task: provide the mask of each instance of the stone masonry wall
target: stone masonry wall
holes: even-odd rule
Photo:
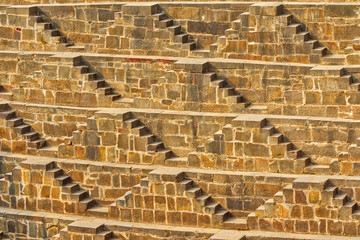
[[[13,108],[40,133],[54,146],[71,141],[71,137],[76,136],[77,141],[70,149],[61,151],[61,154],[85,158],[88,147],[97,146],[105,153],[92,156],[104,157],[109,162],[127,162],[126,158],[122,158],[119,154],[109,154],[114,151],[114,147],[120,151],[127,148],[119,146],[121,139],[117,137],[117,130],[101,127],[106,123],[100,118],[114,118],[106,112],[98,113],[94,110],[85,110],[77,108],[53,108],[37,105],[24,105],[13,104]],[[330,164],[332,160],[343,161],[340,171],[344,174],[356,174],[356,166],[353,170],[346,167],[349,161],[356,162],[358,158],[357,153],[357,140],[360,136],[357,126],[358,122],[349,120],[337,121],[333,119],[322,119],[302,117],[292,118],[279,115],[275,117],[265,116],[261,119],[267,119],[268,125],[273,127],[287,139],[291,142],[295,149],[299,149],[314,162],[318,164]],[[191,159],[187,160],[188,154],[194,152],[198,146],[203,146],[208,139],[212,139],[217,131],[227,129],[227,125],[238,115],[223,115],[215,114],[204,116],[191,112],[187,112],[186,116],[173,112],[154,111],[150,114],[136,109],[129,109],[124,112],[132,113],[133,119],[137,119],[159,139],[176,155],[183,158],[191,165]],[[79,142],[78,136],[84,136],[80,139],[86,139],[85,132],[89,131],[89,121],[95,121],[99,128],[94,133],[99,139],[99,143],[109,143],[108,147],[88,142]],[[203,167],[211,168],[220,167],[233,170],[235,166],[210,162],[200,161]],[[235,167],[251,171],[262,171],[263,165],[244,165]],[[235,156],[242,158],[242,154]],[[89,141],[93,138],[89,135]],[[115,117],[118,112],[114,111]]]
[[[53,5],[49,6],[39,6],[39,12],[27,16],[17,11],[8,16],[3,14],[1,18],[3,30],[2,40],[7,49],[20,50],[30,50],[34,47],[45,50],[57,49],[54,41],[50,40],[43,47],[44,41],[35,32],[41,34],[39,28],[35,29],[30,19],[36,19],[35,16],[41,16],[42,21],[53,23],[51,29],[58,30],[68,39],[64,42],[73,42],[80,48],[69,48],[62,46],[61,50],[127,54],[131,53],[144,54],[150,51],[154,55],[164,55],[178,56],[176,51],[160,52],[150,46],[154,44],[147,40],[159,41],[151,36],[157,35],[164,39],[158,44],[167,44],[171,39],[171,34],[160,33],[164,27],[156,26],[155,22],[150,24],[151,15],[164,10],[168,18],[174,20],[188,34],[197,41],[197,48],[209,50],[211,44],[219,43],[218,38],[226,35],[226,30],[235,30],[241,18],[240,14],[249,11],[250,3],[234,3],[222,5],[220,11],[217,3],[209,5],[205,8],[201,8],[195,3],[180,4],[176,3],[165,3],[159,5],[159,9],[153,13],[147,13],[150,26],[127,22],[122,11],[123,2],[118,4],[90,4],[70,6]],[[334,3],[330,4],[316,5],[309,3],[284,4],[284,14],[292,14],[295,22],[303,26],[311,34],[312,38],[317,40],[333,54],[344,53],[344,49],[353,43],[353,40],[360,36],[356,19],[357,5],[342,5]],[[245,38],[240,41],[229,44],[226,51],[229,58],[233,53],[238,59],[247,46]],[[148,28],[150,32],[145,40],[140,34],[135,35],[128,33],[132,29],[137,29],[138,32]],[[147,49],[141,49],[138,43],[144,41],[149,45]],[[272,47],[268,44],[259,42],[259,48]],[[290,51],[284,47],[278,47],[273,51],[277,52],[284,48],[283,52]],[[294,56],[298,60],[304,59],[303,53]],[[261,55],[271,55],[269,49]],[[272,20],[267,23],[273,22],[276,16],[272,16]],[[46,35],[46,28],[41,30]],[[29,18],[29,24],[25,23],[27,18]],[[341,13],[347,12],[346,17]],[[155,31],[150,34],[152,27]],[[184,52],[183,56],[188,54]]]

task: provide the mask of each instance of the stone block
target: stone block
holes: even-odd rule
[[[159,9],[159,8],[158,4],[150,3],[130,3],[122,6],[122,11],[123,15],[140,16],[149,16],[158,13]]]
[[[31,6],[17,6],[15,7],[7,7],[6,9],[6,13],[9,15],[29,16],[38,16],[39,14],[39,10],[37,7]]]

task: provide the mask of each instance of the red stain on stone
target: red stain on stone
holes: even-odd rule
[[[125,61],[130,62],[139,62],[152,63],[153,61],[152,59],[138,58],[125,58]]]
[[[162,63],[169,64],[173,62],[173,60],[159,59],[158,61]]]
[[[17,26],[16,31],[20,31],[19,32],[22,30],[19,26],[18,28]]]

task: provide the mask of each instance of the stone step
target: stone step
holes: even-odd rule
[[[267,135],[270,136],[274,134],[275,134],[275,127],[270,125],[266,125],[266,126],[261,127],[261,131],[264,132],[266,132]]]
[[[247,219],[231,217],[229,218],[223,222],[223,224],[224,228],[229,229],[244,230],[248,230]]]
[[[70,194],[70,198],[71,200],[80,201],[87,198],[88,196],[89,198],[89,193],[85,190],[81,189],[77,191]]]
[[[116,238],[113,238],[114,235],[112,231],[104,231],[99,233],[95,236],[95,240],[113,240]]]
[[[231,214],[226,210],[225,209],[221,209],[212,216],[212,220],[213,224],[218,225],[220,225],[225,221],[230,218],[231,218]]]
[[[51,43],[65,43],[67,42],[67,38],[64,36],[53,36],[49,39]]]
[[[0,92],[0,99],[3,99],[8,101],[12,101],[13,99],[13,94],[10,92]]]
[[[298,23],[292,23],[286,26],[288,27],[286,28],[290,29],[290,30],[293,34],[297,34],[301,32],[302,30],[302,25]]]
[[[62,191],[69,194],[76,192],[80,190],[80,185],[76,183],[70,183],[66,184],[64,187],[63,185]]]
[[[1,111],[0,114],[0,119],[3,119],[7,120],[11,119],[16,118],[16,112],[12,110],[7,110],[9,111]]]
[[[295,40],[298,41],[303,42],[307,41],[311,39],[311,36],[309,32],[301,32],[295,35]]]
[[[106,83],[104,80],[90,80],[92,81],[87,81],[86,83],[88,87],[87,91],[88,90],[96,90],[96,89],[105,87]]]
[[[188,166],[188,160],[186,156],[185,158],[179,157],[174,157],[166,159],[165,164],[165,165],[169,166],[178,167],[184,167]]]
[[[84,65],[77,65],[79,66],[75,66],[73,67],[73,71],[75,70],[76,72],[82,75],[88,73],[89,73],[90,70],[88,66]]]
[[[301,157],[302,155],[302,154],[301,150],[290,150],[288,151],[287,152],[287,158],[290,159],[296,159]]]
[[[155,14],[152,15],[155,19],[159,21],[164,20],[167,18],[165,13],[163,12]]]
[[[134,103],[133,99],[127,98],[126,98],[119,96],[121,97],[115,100],[113,100],[112,104],[111,102],[111,107],[116,108],[131,108],[133,105],[133,101]]]
[[[97,78],[97,74],[92,72],[89,73],[88,71],[87,73],[83,73],[82,76],[83,76],[83,80],[88,81],[95,80]]]
[[[346,213],[347,216],[349,216],[354,213],[357,209],[358,208],[358,204],[354,201],[347,201],[340,210],[341,211],[344,213]]]
[[[49,32],[50,36],[56,37],[57,36],[61,36],[61,34],[59,30],[57,29],[48,29],[50,30],[46,30]]]
[[[190,50],[190,51],[196,49],[196,43],[193,41],[190,42],[184,43],[183,42],[182,47],[183,49]]]
[[[356,220],[360,220],[360,210],[357,210],[353,212],[352,217],[352,218]]]
[[[143,178],[139,181],[141,182],[139,183],[141,187],[149,187],[149,179],[147,178]]]
[[[46,175],[47,175],[53,178],[58,178],[56,177],[62,176],[64,175],[64,171],[61,169],[57,167],[52,169],[51,169],[47,171],[46,170]]]
[[[350,89],[356,91],[360,91],[360,83],[354,83],[350,84]]]
[[[121,99],[122,96],[120,94],[112,93],[113,94],[108,94],[105,96],[111,99],[111,101],[115,101]]]
[[[305,167],[304,169],[304,173],[313,174],[331,174],[330,166],[328,165],[322,165],[312,164],[310,165]]]
[[[17,134],[23,134],[27,133],[31,130],[31,126],[27,124],[24,124],[17,126],[13,128],[14,132]]]
[[[143,125],[139,119],[138,119],[132,118],[134,119],[130,119],[123,121],[125,129],[126,128],[134,128],[143,126]]]
[[[49,30],[53,28],[52,24],[47,22],[38,22],[37,25],[38,28],[42,30]]]
[[[82,199],[78,204],[80,213],[81,212],[85,212],[90,208],[94,207],[96,205],[96,201],[92,198],[90,197],[86,197],[88,198]]]
[[[211,196],[205,194],[196,198],[196,202],[202,207],[204,207],[210,204],[211,204],[212,200]]]
[[[160,159],[164,159],[164,161],[167,161],[165,160],[173,157],[173,152],[171,150],[167,149],[162,149],[164,150],[160,150],[156,153],[158,153]]]
[[[204,207],[205,213],[210,214],[215,214],[222,210],[222,208],[220,204],[216,202],[212,202],[208,204]]]
[[[278,144],[284,141],[284,137],[283,134],[279,133],[275,133],[269,136],[269,143],[272,144]]]
[[[186,191],[192,188],[193,188],[194,182],[190,179],[183,179],[183,180],[178,183],[182,185],[183,185]]]
[[[235,95],[236,91],[235,93],[235,88],[233,87],[226,87],[218,89],[221,91],[221,95],[224,97],[228,97],[234,95]]]
[[[140,136],[148,135],[149,134],[149,130],[144,126],[139,126],[137,127],[131,128],[131,134],[137,135]]]
[[[329,55],[324,56],[321,60],[323,64],[332,65],[341,65],[345,64],[345,55],[327,54]]]
[[[81,52],[85,51],[85,46],[75,45],[77,46],[71,45],[67,46],[66,45],[66,50],[70,51],[71,52]]]
[[[104,224],[99,223],[95,222],[91,222],[91,224],[87,221],[77,221],[70,223],[68,226],[68,232],[78,233],[89,234],[98,234],[104,231],[105,229],[105,228]]]
[[[197,50],[193,50],[191,53],[192,56],[200,57],[205,58],[210,58],[211,56],[211,52],[212,51],[203,49],[199,49]]]
[[[314,48],[313,52],[316,54],[318,54],[323,57],[324,56],[327,54],[327,48],[325,47],[318,47]]]
[[[174,26],[170,26],[167,28],[173,35],[177,35],[181,33],[181,26],[179,25],[172,25]]]
[[[180,43],[187,43],[189,40],[189,35],[184,33],[179,33],[181,34],[174,35],[174,41]]]
[[[154,142],[147,145],[147,151],[154,151],[156,152],[165,148],[164,143],[160,142]]]
[[[166,19],[162,20],[158,22],[158,26],[156,26],[162,29],[168,28],[169,27],[174,25],[172,24],[174,24],[172,19]]]
[[[31,141],[31,142],[36,140],[39,139],[40,136],[39,133],[33,131],[26,133],[22,134],[23,137],[28,140]]]
[[[10,111],[11,109],[10,105],[6,103],[0,103],[0,113],[3,112]]]
[[[189,188],[191,189],[186,190],[186,194],[187,196],[192,198],[196,198],[204,194],[203,193],[203,192],[201,188],[197,187],[193,186],[195,187]]]
[[[101,94],[108,95],[110,95],[114,93],[114,89],[111,87],[101,87],[103,88],[98,88],[97,91],[98,92]]]
[[[15,127],[20,126],[24,124],[23,119],[24,118],[15,118],[7,120],[6,126],[7,125],[9,127]]]
[[[333,204],[334,205],[339,207],[344,206],[344,205],[348,200],[347,195],[345,194],[338,194],[336,195],[335,195],[332,202]]]
[[[45,147],[46,147],[47,144],[45,139],[39,138],[40,139],[33,140],[28,143],[28,147],[31,148],[37,149],[41,149]]]
[[[56,146],[49,146],[45,141],[45,145],[42,147],[38,149],[38,154],[41,156],[55,158],[57,158],[58,147]]]
[[[227,82],[225,80],[221,79],[216,79],[218,80],[211,81],[210,85],[215,86],[221,88],[223,88],[227,86]]]
[[[148,134],[140,137],[143,138],[144,138],[146,142],[146,144],[151,144],[155,142],[156,140],[156,136],[152,134]]]
[[[63,176],[60,176],[54,179],[54,185],[59,186],[64,186],[72,182],[72,180],[69,176],[65,175],[61,175]]]
[[[312,50],[316,49],[320,47],[319,41],[317,40],[308,40],[304,42],[304,46],[308,49],[314,51]]]
[[[87,213],[92,216],[98,217],[105,218],[109,217],[109,213],[108,215],[109,208],[106,206],[95,206],[87,210]]]

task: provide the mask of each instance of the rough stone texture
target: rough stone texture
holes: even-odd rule
[[[140,2],[106,3],[99,1],[66,0],[46,1],[29,0],[1,1],[0,17],[0,238],[21,239],[95,240],[106,239],[236,239],[246,240],[265,239],[359,239],[360,191],[359,164],[360,157],[359,70],[360,35],[358,24],[359,3],[263,2],[163,2]]]

